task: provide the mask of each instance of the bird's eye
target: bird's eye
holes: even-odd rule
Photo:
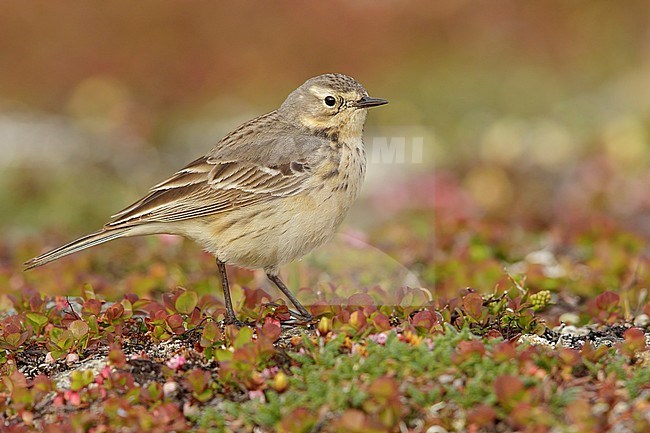
[[[325,104],[329,107],[334,107],[336,103],[336,99],[332,96],[326,96],[324,100]]]

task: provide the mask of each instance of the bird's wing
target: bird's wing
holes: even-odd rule
[[[171,222],[202,217],[250,205],[280,197],[285,197],[297,194],[303,190],[310,171],[309,162],[304,158],[297,158],[272,165],[242,160],[220,160],[207,155],[192,162],[165,181],[153,187],[148,195],[113,216],[113,220],[105,226],[115,227],[153,222]]]
[[[190,163],[170,178],[153,187],[148,195],[115,215],[106,226],[112,228],[154,222],[171,222],[202,217],[251,205],[276,198],[294,195],[303,190],[312,168],[311,164],[318,164],[319,149],[329,144],[324,138],[304,134],[292,124],[288,124],[276,110],[246,122],[226,136],[206,155]]]

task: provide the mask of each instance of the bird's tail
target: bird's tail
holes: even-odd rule
[[[120,228],[118,229],[104,229],[85,236],[34,258],[24,263],[25,269],[26,270],[41,266],[65,256],[96,245],[118,238],[125,236],[130,228]]]

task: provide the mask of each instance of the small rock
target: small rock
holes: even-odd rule
[[[193,405],[188,402],[185,402],[183,406],[183,415],[186,417],[198,417],[200,414],[200,409],[198,405]]]
[[[178,392],[179,386],[177,382],[173,381],[168,381],[170,382],[165,382],[163,386],[163,392],[165,397],[167,398],[171,398],[175,396]]]
[[[563,327],[559,332],[563,335],[580,336],[585,336],[589,335],[590,331],[589,329],[585,328],[579,328],[575,326],[571,325]]]
[[[594,415],[600,415],[605,413],[609,410],[609,406],[607,403],[601,402],[602,403],[597,403],[593,405],[591,410]]]
[[[530,263],[535,264],[547,266],[551,266],[557,263],[556,259],[552,253],[545,249],[541,249],[543,250],[534,251],[526,255],[525,260]]]
[[[630,405],[628,403],[624,402],[620,402],[616,403],[612,409],[611,408],[612,412],[620,416],[626,412],[630,409]]]
[[[21,415],[22,419],[25,424],[28,425],[28,426],[33,424],[34,416],[33,412],[31,411],[26,411],[26,410],[21,413]]]
[[[577,338],[572,335],[569,334],[565,335],[561,335],[556,344],[557,347],[561,347],[574,349],[578,350],[582,348],[585,344],[584,339]]]
[[[449,374],[442,374],[438,377],[438,381],[442,384],[447,384],[453,382],[454,378],[454,376]]]
[[[633,321],[634,326],[641,328],[643,328],[647,327],[650,323],[650,317],[646,314],[638,314],[634,319],[634,323]]]
[[[574,325],[578,323],[579,323],[579,316],[574,313],[568,312],[563,314],[559,316],[559,321],[564,323]]]
[[[79,358],[78,354],[74,353],[69,353],[66,357],[65,361],[68,366],[72,366],[71,365],[76,363],[79,362]]]
[[[438,425],[434,425],[434,426],[429,427],[426,432],[427,433],[447,433],[448,431],[443,427]]]
[[[552,348],[555,346],[552,342],[544,338],[534,334],[525,334],[520,336],[517,343],[526,343],[532,345],[541,345],[546,346]]]

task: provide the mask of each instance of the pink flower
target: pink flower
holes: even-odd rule
[[[64,396],[60,394],[59,394],[57,395],[56,395],[52,403],[52,405],[56,407],[60,407],[64,406]]]
[[[68,402],[70,404],[74,406],[77,406],[81,404],[81,398],[79,393],[78,392],[70,391],[65,391],[64,393],[64,397]]]
[[[248,395],[250,400],[257,400],[262,403],[265,403],[266,401],[264,392],[261,390],[251,390],[253,391],[249,391]]]
[[[177,370],[181,368],[186,362],[186,358],[180,355],[176,355],[170,359],[166,362],[166,365],[170,368],[174,370]]]
[[[387,334],[383,333],[372,334],[368,336],[369,339],[374,342],[381,345],[385,345],[386,342],[388,337]]]
[[[266,378],[264,379],[269,379],[275,376],[279,370],[280,369],[277,366],[266,368],[261,372],[262,377]]]

